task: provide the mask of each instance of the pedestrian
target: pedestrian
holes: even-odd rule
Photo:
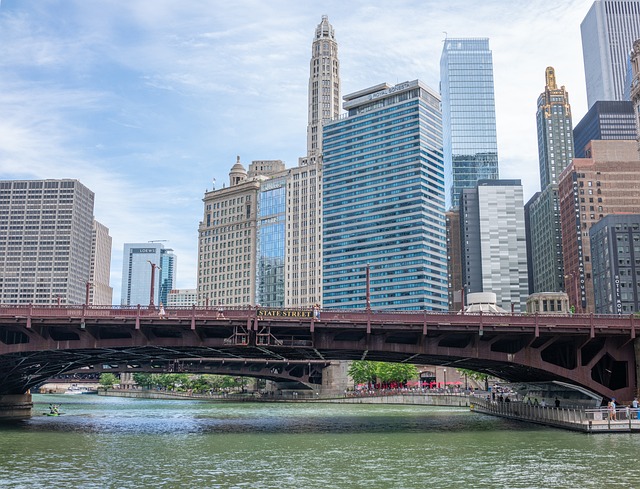
[[[616,413],[616,407],[615,398],[612,398],[608,405],[609,416],[609,420],[617,420]]]
[[[637,419],[640,419],[640,412],[638,399],[639,398],[635,397],[632,402],[632,408],[636,411],[636,415]]]
[[[556,396],[555,401],[555,407],[558,408],[560,407],[560,401]]]
[[[165,319],[165,312],[164,307],[162,303],[160,303],[159,312],[159,318],[161,319]]]

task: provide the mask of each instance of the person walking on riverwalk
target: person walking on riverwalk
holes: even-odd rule
[[[637,419],[640,419],[640,412],[638,399],[636,396],[633,400],[631,405],[634,410],[635,410]]]
[[[616,407],[615,398],[612,398],[608,405],[609,416],[609,420],[617,420],[616,413]]]

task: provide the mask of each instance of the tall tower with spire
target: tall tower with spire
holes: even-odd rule
[[[339,115],[340,105],[340,87],[338,49],[334,28],[329,22],[327,16],[323,15],[320,23],[316,28],[314,39],[312,45],[308,94],[307,156],[316,157],[322,154],[322,121],[333,119]]]
[[[538,98],[536,115],[538,139],[540,183],[541,191],[536,193],[525,206],[525,216],[528,243],[529,265],[529,293],[546,292],[559,292],[564,290],[564,274],[558,193],[558,186],[560,174],[571,162],[574,156],[573,129],[570,103],[568,93],[564,86],[558,87],[554,67],[547,67],[545,71],[545,88]]]
[[[285,307],[307,307],[322,303],[322,296],[322,142],[322,122],[337,118],[340,112],[340,87],[338,49],[335,32],[326,15],[323,16],[315,31],[310,62],[307,140],[307,154],[299,160],[298,167],[291,169],[288,176],[287,193],[287,212],[286,217],[287,229],[285,263]]]

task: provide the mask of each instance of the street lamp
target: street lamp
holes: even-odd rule
[[[447,386],[447,382],[446,375],[447,371],[445,367],[443,370],[444,380],[444,388],[446,392],[447,387],[445,386]]]
[[[155,283],[155,271],[156,269],[161,270],[161,268],[157,265],[149,260],[147,260],[148,262],[151,266],[151,277],[150,292],[149,309],[153,309],[154,307],[154,303]]]

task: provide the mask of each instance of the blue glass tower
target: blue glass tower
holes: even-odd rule
[[[447,202],[451,207],[457,206],[462,189],[475,187],[479,179],[499,179],[498,166],[494,88],[492,54],[487,38],[462,39],[446,38],[440,62],[444,153]]]
[[[348,116],[325,123],[323,134],[324,173],[323,178],[323,306],[330,308],[365,308],[367,304],[366,284],[367,264],[370,268],[370,304],[372,308],[447,311],[447,267],[444,204],[444,171],[442,155],[441,115],[438,94],[416,79],[393,86],[382,84],[345,96],[344,108],[348,111]]]
[[[284,297],[285,293],[284,282],[286,202],[286,174],[282,174],[262,183],[260,187],[258,198],[257,249],[257,282],[256,299],[257,303],[264,307],[284,307]]]

